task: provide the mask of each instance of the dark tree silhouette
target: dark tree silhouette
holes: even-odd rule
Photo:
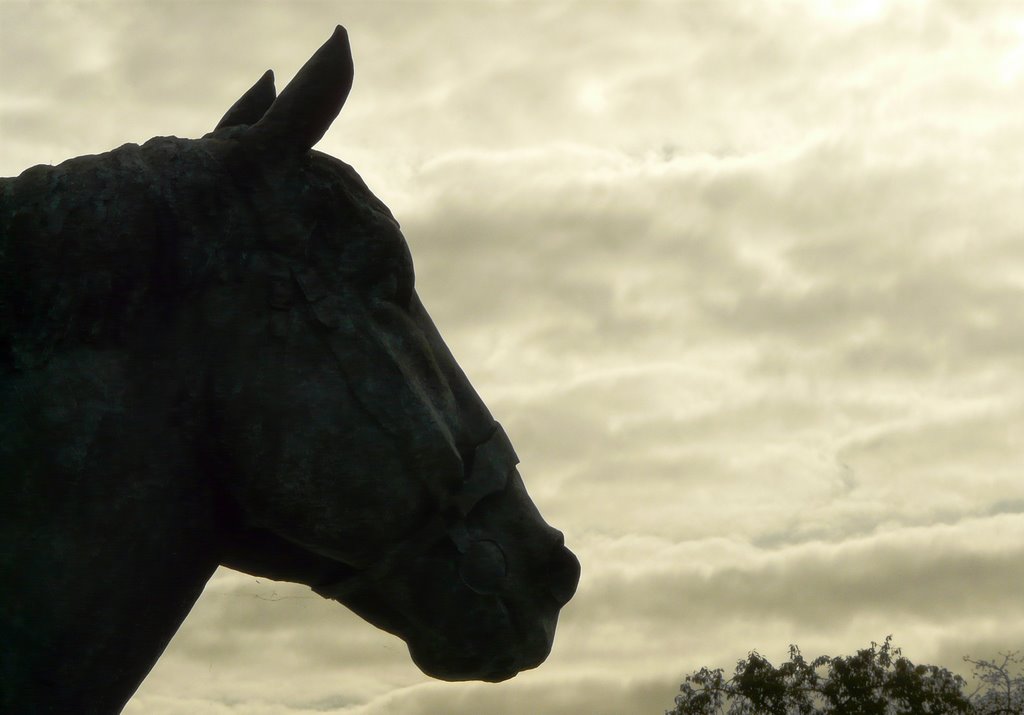
[[[732,678],[726,678],[722,669],[703,668],[686,677],[672,710],[666,711],[666,715],[971,715],[977,713],[1022,715],[1021,697],[1024,692],[1024,677],[1011,675],[1010,666],[1021,662],[1018,652],[1005,654],[1002,664],[966,659],[975,665],[975,676],[982,682],[972,695],[965,694],[966,680],[944,668],[932,665],[917,665],[905,658],[888,636],[882,644],[875,643],[851,656],[820,656],[810,661],[805,660],[798,647],[790,645],[788,662],[776,667],[755,651],[738,662]]]
[[[973,693],[969,696],[977,715],[1021,715],[1024,711],[1024,658],[1019,650],[1000,653],[1001,663],[981,659],[976,660],[965,655],[964,660],[974,665],[974,678],[979,682]]]

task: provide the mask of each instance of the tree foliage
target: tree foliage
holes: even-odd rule
[[[939,666],[915,664],[905,657],[888,636],[882,644],[876,643],[849,656],[820,656],[808,662],[796,646],[790,645],[788,661],[777,667],[755,651],[738,662],[732,677],[727,678],[723,670],[703,668],[686,677],[670,715],[1024,715],[1024,678],[1019,669],[1024,661],[1019,652],[1003,653],[1001,662],[964,658],[973,665],[978,687],[969,695],[963,678]]]
[[[976,715],[1024,715],[1024,658],[1019,650],[1000,653],[1001,662],[991,661],[981,659],[976,660],[965,655],[964,660],[974,666],[974,678],[979,683],[970,697]]]

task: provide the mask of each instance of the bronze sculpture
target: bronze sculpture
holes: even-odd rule
[[[526,495],[511,444],[454,361],[415,293],[411,258],[397,222],[348,165],[312,149],[340,111],[351,87],[352,64],[347,35],[340,26],[277,97],[269,71],[224,116],[215,131],[198,140],[164,137],[52,166],[35,166],[0,187],[0,711],[116,713],[146,675],[219,564],[265,577],[304,583],[406,641],[415,663],[434,678],[500,681],[541,663],[550,651],[558,611],[575,593],[580,565]]]

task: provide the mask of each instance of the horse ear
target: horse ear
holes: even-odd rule
[[[284,89],[251,131],[262,140],[297,153],[306,152],[321,139],[339,113],[351,89],[354,71],[351,50],[346,30],[339,24],[329,40],[315,52]]]
[[[264,115],[267,110],[274,102],[276,95],[273,70],[267,70],[256,83],[241,96],[226,113],[215,127],[215,131],[230,126],[256,124]]]

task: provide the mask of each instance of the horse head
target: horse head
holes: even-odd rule
[[[455,361],[416,294],[411,256],[397,221],[347,164],[312,149],[339,113],[352,85],[353,67],[347,35],[340,26],[277,97],[269,70],[196,146],[222,172],[252,214],[244,230],[226,228],[230,215],[217,220],[233,239],[221,243],[210,263],[220,274],[203,293],[194,314],[208,364],[200,398],[208,426],[202,441],[203,467],[219,485],[221,562],[252,574],[304,583],[407,642],[413,660],[429,675],[448,680],[503,680],[543,662],[550,650],[559,609],[574,595],[580,568],[559,532],[546,524],[525,491],[512,446]]]
[[[259,576],[302,583],[406,641],[414,661],[428,674],[443,679],[503,680],[544,661],[551,647],[558,611],[575,593],[580,566],[557,531],[546,524],[525,491],[511,444],[451,355],[416,294],[411,256],[397,221],[347,164],[312,149],[339,113],[352,84],[352,61],[347,36],[340,27],[277,97],[269,71],[232,106],[213,132],[197,140],[166,137],[28,170],[0,184],[0,582],[0,711],[114,712],[131,696],[187,614],[219,563]]]

